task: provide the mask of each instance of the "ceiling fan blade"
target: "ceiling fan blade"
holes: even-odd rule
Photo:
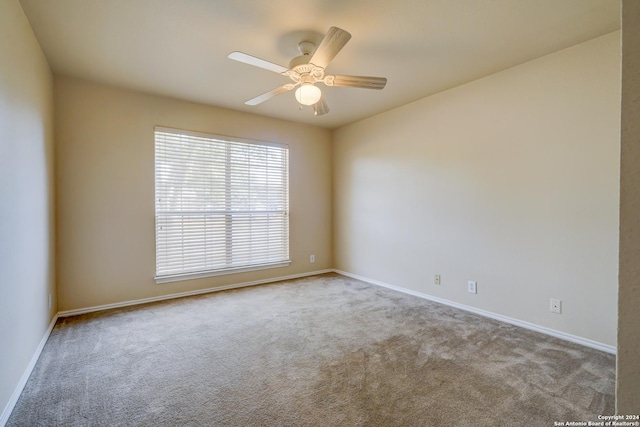
[[[351,87],[380,90],[386,87],[387,79],[383,77],[358,76],[335,75],[337,76],[325,76],[324,83],[329,86],[346,87]]]
[[[282,66],[247,54],[239,51],[234,51],[228,55],[228,58],[244,63],[282,74],[289,70]]]
[[[318,116],[326,114],[330,111],[328,106],[326,102],[323,97],[315,104],[313,104],[314,115]]]
[[[326,68],[330,62],[351,38],[351,33],[337,27],[331,27],[314,53],[310,61],[309,62],[319,67]]]
[[[246,105],[254,106],[260,104],[277,95],[291,90],[297,85],[290,83],[274,89],[270,91],[256,97],[245,102]]]

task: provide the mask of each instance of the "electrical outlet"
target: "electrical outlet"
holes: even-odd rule
[[[50,293],[48,296],[48,309],[51,309],[52,305],[52,296]]]
[[[553,313],[561,314],[562,310],[562,301],[558,299],[552,299],[554,298],[550,299],[550,311]]]
[[[441,283],[441,276],[438,274],[437,273],[434,277],[434,284],[436,285],[440,285]]]
[[[310,263],[315,263],[315,255],[311,254],[313,255],[310,255]]]
[[[468,292],[470,293],[477,294],[477,282],[475,281],[468,281]]]

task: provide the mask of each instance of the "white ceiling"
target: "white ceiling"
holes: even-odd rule
[[[56,0],[20,0],[25,12],[54,72],[87,80],[283,119],[335,128],[616,30],[620,28],[620,2],[615,0]],[[350,31],[352,38],[326,69],[331,74],[384,76],[388,78],[387,87],[381,91],[320,86],[331,110],[329,114],[315,117],[309,107],[300,109],[291,91],[254,107],[244,105],[244,101],[288,82],[286,77],[228,59],[228,53],[237,50],[286,66],[291,58],[298,55],[296,44],[304,38],[317,42],[331,25]]]

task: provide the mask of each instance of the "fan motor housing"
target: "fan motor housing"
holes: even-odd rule
[[[290,70],[286,73],[294,82],[309,83],[313,83],[324,80],[324,69],[308,62],[311,57],[305,55],[294,58],[289,65]]]
[[[311,72],[311,70],[303,70],[302,68],[298,71],[297,67],[308,64],[316,48],[315,44],[309,41],[302,41],[298,43],[298,49],[301,55],[294,58],[290,61],[289,65],[289,69],[296,69],[295,71],[299,73]]]
[[[311,58],[311,56],[307,55],[301,55],[292,59],[289,63],[289,69],[295,69],[302,66],[308,65]]]

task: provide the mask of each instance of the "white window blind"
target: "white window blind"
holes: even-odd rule
[[[195,277],[280,266],[289,264],[289,241],[288,146],[156,127],[155,132],[155,184],[156,258],[156,281],[160,282]]]

